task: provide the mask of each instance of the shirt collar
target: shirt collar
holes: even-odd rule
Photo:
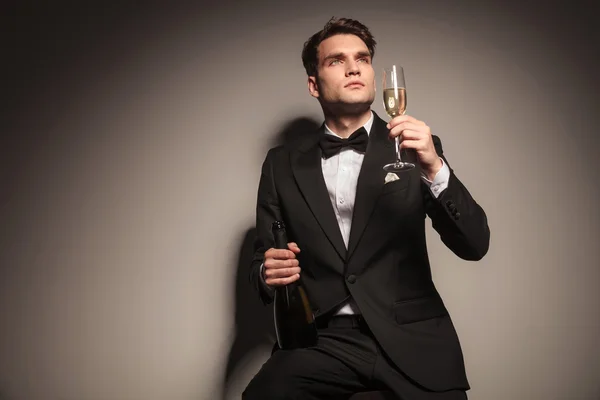
[[[363,126],[367,132],[367,134],[370,134],[370,131],[372,127],[374,120],[374,116],[372,111],[371,110],[371,115],[369,119]],[[325,124],[325,133],[339,137],[339,135],[338,135],[334,132]]]

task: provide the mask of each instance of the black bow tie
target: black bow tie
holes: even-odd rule
[[[360,152],[365,153],[367,148],[368,140],[368,134],[365,128],[362,127],[356,131],[347,139],[342,139],[336,136],[326,133],[322,133],[320,140],[320,146],[324,157],[328,158],[340,152],[343,147],[350,147]]]

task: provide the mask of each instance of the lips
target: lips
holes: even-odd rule
[[[357,86],[364,87],[364,84],[362,82],[358,81],[352,81],[345,85],[345,87],[350,87]]]

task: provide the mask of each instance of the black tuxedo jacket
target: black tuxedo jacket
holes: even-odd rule
[[[467,260],[480,260],[488,250],[490,234],[485,213],[451,170],[447,189],[435,198],[421,178],[419,168],[398,174],[399,180],[384,184],[386,173],[381,167],[395,159],[394,143],[389,140],[385,121],[375,115],[367,149],[359,176],[349,243],[346,250],[337,222],[322,173],[320,148],[318,142],[319,132],[310,132],[295,144],[273,148],[268,152],[262,168],[257,201],[255,256],[251,266],[250,277],[265,303],[273,302],[272,292],[266,290],[260,281],[259,271],[265,251],[275,244],[270,230],[273,220],[282,219],[286,226],[289,240],[296,242],[301,250],[298,256],[302,279],[310,298],[316,318],[322,317],[352,296],[380,345],[398,368],[419,384],[431,390],[469,389],[463,358],[458,338],[447,310],[432,281],[426,245],[425,218],[429,216],[442,241],[458,256]],[[439,137],[433,137],[436,150],[446,163]]]

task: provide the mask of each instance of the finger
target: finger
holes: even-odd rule
[[[425,131],[426,130],[423,125],[410,121],[405,121],[395,126],[390,130],[393,131],[404,130],[406,129],[421,130]]]
[[[295,242],[291,242],[289,243],[288,244],[288,248],[293,252],[296,254],[300,252],[301,251],[297,244]]]
[[[400,115],[393,118],[388,122],[388,125],[393,126],[394,126],[400,123],[401,123],[415,119],[409,115],[405,114],[404,115]]]
[[[270,258],[273,258],[277,260],[284,260],[292,258],[292,259],[296,258],[295,254],[291,251],[286,249],[271,249],[274,251],[272,251],[268,254],[266,253],[265,255]]]
[[[270,269],[266,269],[264,272],[265,277],[268,278],[274,279],[279,278],[284,278],[289,277],[295,274],[299,274],[301,272],[301,268],[299,267],[294,267],[292,268]]]
[[[390,129],[402,123],[409,122],[414,123],[420,125],[424,125],[424,122],[420,121],[413,117],[407,114],[395,117],[389,121],[387,125],[386,125],[388,129]]]
[[[424,121],[419,120],[413,117],[409,117],[411,118],[409,121],[418,125],[422,126],[426,125]]]
[[[281,260],[269,258],[265,260],[263,264],[265,269],[282,269],[294,267],[298,267],[300,262],[296,259],[291,259]]]
[[[418,126],[414,126],[410,128],[408,128],[403,130],[401,134],[403,140],[428,140],[428,133]]]
[[[403,132],[409,130],[426,133],[426,129],[421,125],[411,122],[402,122],[404,123],[398,125],[394,127],[390,130],[389,135],[391,137],[399,136]]]
[[[284,278],[269,279],[265,280],[265,283],[270,286],[283,286],[293,282],[299,279],[301,275],[297,274],[296,274],[290,277]]]
[[[410,149],[421,150],[425,149],[424,141],[422,140],[403,140],[400,144],[400,148],[403,149]]]

